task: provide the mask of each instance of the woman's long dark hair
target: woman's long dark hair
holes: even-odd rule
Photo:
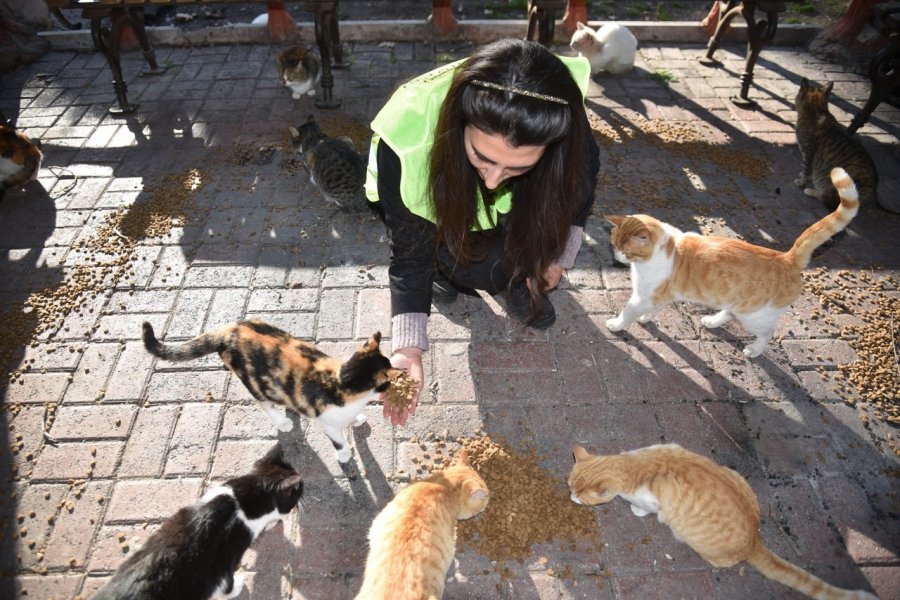
[[[479,260],[480,249],[474,246],[468,233],[477,220],[480,177],[468,160],[464,144],[464,128],[471,125],[491,135],[502,135],[511,146],[544,145],[546,150],[535,166],[528,171],[505,182],[513,194],[513,207],[507,217],[504,230],[504,268],[513,282],[530,275],[538,285],[532,287],[532,308],[537,311],[543,301],[540,292],[546,289],[545,271],[564,249],[587,168],[585,151],[590,130],[581,93],[569,70],[557,57],[537,43],[518,40],[502,40],[480,48],[458,68],[440,112],[429,162],[429,178],[437,222],[437,242],[445,244],[455,259],[464,264]],[[559,98],[566,104],[477,85],[473,79]],[[490,194],[483,194],[485,202],[490,202]]]

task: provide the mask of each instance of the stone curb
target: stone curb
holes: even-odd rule
[[[436,37],[430,24],[423,20],[379,20],[373,21],[349,20],[340,22],[340,35],[343,42],[423,42],[464,41],[480,44],[507,37],[521,38],[527,27],[526,20],[460,20],[458,30],[450,35]],[[272,44],[266,25],[233,24],[188,31],[171,26],[147,27],[151,43],[157,46],[200,46],[222,44]],[[695,22],[637,22],[622,21],[642,43],[684,43],[705,44],[709,39],[706,31]],[[53,50],[89,50],[93,48],[90,32],[85,30],[40,32],[41,36],[49,40]],[[803,46],[809,43],[821,29],[817,26],[781,24],[771,44],[781,46]],[[746,24],[735,24],[726,35],[725,42],[746,43]],[[315,43],[315,33],[311,23],[301,21],[296,42]],[[567,44],[570,38],[558,24],[556,30],[555,44]],[[598,27],[603,22],[590,22],[591,26]]]

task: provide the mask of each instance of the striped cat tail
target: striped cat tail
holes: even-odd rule
[[[856,186],[844,169],[838,167],[831,170],[830,176],[840,198],[840,203],[836,210],[811,226],[800,235],[788,253],[796,267],[801,270],[806,268],[809,263],[814,250],[845,228],[856,215],[859,207],[859,198]]]
[[[144,346],[149,353],[161,359],[177,362],[191,360],[215,352],[220,352],[226,348],[226,341],[234,326],[229,326],[225,328],[203,334],[180,345],[165,345],[156,338],[152,325],[145,321],[142,326]]]
[[[831,585],[800,568],[782,559],[770,551],[760,542],[747,561],[750,564],[766,577],[796,590],[812,598],[819,600],[878,600],[877,596],[865,591],[859,590],[854,591],[841,589]]]

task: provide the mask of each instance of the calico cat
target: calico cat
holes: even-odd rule
[[[272,527],[297,505],[303,493],[303,483],[299,475],[282,457],[280,447],[276,445],[267,455],[257,461],[250,473],[227,481],[222,485],[212,488],[195,504],[180,509],[149,537],[144,545],[125,560],[108,583],[94,596],[94,600],[203,600],[215,596],[231,598],[240,594],[243,587],[243,577],[234,574],[244,553],[262,532]]]
[[[0,124],[0,200],[2,200],[8,190],[20,188],[29,181],[37,179],[43,156],[38,142],[30,140],[26,135],[10,127]]]
[[[651,446],[614,455],[591,455],[582,447],[574,447],[575,464],[568,477],[571,499],[576,503],[590,506],[607,503],[619,496],[630,502],[632,512],[639,517],[657,512],[659,522],[668,525],[677,539],[686,543],[714,568],[727,568],[745,560],[765,576],[814,598],[876,600],[876,596],[864,591],[846,591],[832,586],[772,553],[764,544],[759,534],[760,514],[758,501],[747,481],[738,473],[676,444]]]
[[[276,59],[279,75],[282,82],[292,93],[293,99],[299,99],[305,94],[312,96],[316,95],[316,86],[320,79],[320,61],[315,53],[299,46],[293,46],[277,54]]]
[[[787,252],[780,252],[735,239],[686,233],[646,215],[606,216],[614,226],[611,237],[617,259],[631,263],[632,295],[619,316],[606,321],[607,328],[615,332],[625,329],[636,320],[641,323],[648,323],[662,307],[673,301],[684,300],[699,302],[719,308],[721,312],[701,318],[701,323],[708,328],[720,327],[735,317],[757,338],[742,350],[750,358],[761,355],[771,339],[778,320],[802,292],[802,271],[806,268],[815,249],[847,226],[857,213],[859,204],[855,184],[843,169],[837,168],[831,172],[832,180],[842,199],[837,209],[804,231]]]
[[[143,340],[146,349],[156,357],[171,361],[186,361],[217,352],[227,368],[237,375],[281,432],[293,430],[293,421],[274,407],[278,405],[318,421],[335,448],[337,461],[347,463],[352,455],[342,429],[352,422],[357,427],[365,422],[364,408],[369,401],[377,399],[400,373],[379,350],[381,335],[378,331],[344,363],[323,353],[312,344],[295,338],[257,319],[229,325],[203,334],[178,346],[163,344],[157,340],[149,322],[143,322]]]
[[[311,114],[306,123],[300,126],[289,128],[293,144],[297,148],[309,170],[311,179],[328,201],[343,209],[360,211],[367,210],[369,205],[364,192],[366,173],[366,162],[355,150],[347,137],[332,138],[322,132]]]
[[[622,74],[633,70],[636,51],[638,43],[636,38],[625,26],[614,22],[604,24],[598,31],[578,21],[576,30],[571,39],[570,44],[571,49],[590,61],[592,75],[604,70],[612,74]]]
[[[455,521],[470,518],[482,512],[488,504],[489,492],[483,480],[469,465],[467,452],[464,448],[458,455],[453,465],[403,489],[386,505],[373,521],[368,536],[370,546],[362,586],[355,600],[373,600],[377,599],[406,600],[438,599],[442,597],[446,575],[455,554]]]
[[[828,104],[833,82],[820,87],[810,83],[806,78],[802,78],[795,103],[798,116],[796,130],[796,135],[803,161],[803,169],[794,183],[808,196],[820,199],[830,211],[835,209],[839,202],[838,192],[830,179],[831,168],[841,167],[851,176],[857,188],[860,203],[864,205],[873,203],[877,198],[878,174],[873,160],[866,150],[829,112]]]

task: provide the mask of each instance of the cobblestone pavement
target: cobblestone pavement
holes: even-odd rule
[[[778,554],[836,585],[874,590],[883,598],[900,598],[897,431],[874,417],[857,391],[840,392],[840,365],[854,363],[862,349],[838,330],[861,322],[866,304],[820,317],[822,293],[859,290],[872,307],[878,293],[821,274],[896,276],[900,265],[900,219],[873,206],[865,209],[838,240],[817,252],[810,267],[810,286],[780,325],[776,340],[762,357],[747,362],[740,351],[747,334],[737,325],[713,332],[700,329],[701,306],[677,305],[662,311],[657,322],[613,336],[604,325],[629,295],[629,273],[613,266],[602,214],[646,211],[686,229],[721,233],[784,249],[826,210],[792,185],[801,163],[793,135],[793,99],[801,76],[835,81],[833,112],[845,124],[869,94],[867,81],[794,48],[766,48],[750,95],[760,101],[761,111],[740,110],[727,100],[738,90],[744,47],[723,47],[718,70],[696,63],[705,48],[644,44],[632,75],[596,78],[587,101],[602,149],[603,168],[584,248],[561,289],[551,294],[560,318],[548,332],[530,332],[505,318],[503,299],[467,298],[434,310],[426,369],[430,385],[408,427],[394,429],[381,418],[381,406],[368,407],[369,422],[352,433],[356,479],[341,471],[322,431],[305,420],[293,432],[280,434],[216,357],[176,365],[154,361],[139,344],[140,323],[148,319],[165,340],[181,340],[236,319],[259,316],[344,358],[375,329],[390,335],[386,232],[377,216],[336,212],[326,206],[288,146],[287,127],[315,114],[326,131],[366,142],[366,126],[397,83],[471,51],[466,45],[348,43],[349,69],[336,72],[337,111],[319,110],[278,85],[272,46],[158,48],[165,75],[139,78],[140,55],[129,54],[123,64],[138,111],[122,119],[105,113],[114,100],[106,61],[94,53],[50,52],[38,63],[3,76],[0,109],[43,145],[46,158],[37,183],[0,204],[4,355],[18,374],[3,391],[1,598],[89,598],[164,517],[197,499],[210,484],[242,472],[278,439],[307,482],[303,510],[263,536],[242,561],[249,585],[240,598],[352,598],[362,581],[368,523],[396,490],[408,482],[419,448],[410,438],[430,434],[451,439],[483,429],[514,444],[535,443],[543,466],[563,484],[575,442],[599,453],[675,441],[744,474],[761,500],[763,540]],[[445,598],[787,598],[788,591],[749,568],[713,570],[653,518],[639,519],[621,499],[595,512],[605,548],[599,553],[572,553],[546,545],[502,574],[475,551],[460,552],[448,578]],[[898,110],[883,104],[859,135],[880,168],[882,196],[899,194]]]

